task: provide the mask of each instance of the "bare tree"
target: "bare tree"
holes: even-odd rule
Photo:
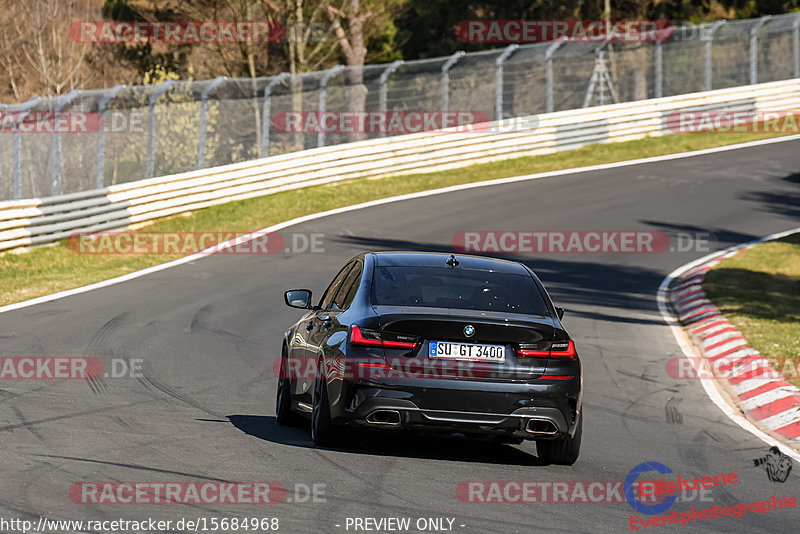
[[[405,0],[340,0],[340,5],[326,4],[323,9],[323,13],[331,25],[332,32],[349,68],[345,71],[346,94],[349,111],[364,111],[366,101],[367,89],[363,81],[363,68],[368,55],[368,44],[369,40],[385,32],[393,17],[406,2]],[[363,137],[363,134],[354,134],[350,137],[354,140]]]
[[[18,77],[20,73],[20,44],[22,39],[18,32],[1,31],[0,34],[0,64],[5,72],[8,79],[8,84],[15,100],[21,99],[21,92]],[[0,27],[9,28],[16,23],[15,19],[18,11],[21,9],[18,3],[12,3],[0,12]]]
[[[38,75],[41,94],[46,96],[63,94],[75,88],[90,84],[94,81],[93,69],[85,69],[84,65],[92,43],[71,41],[69,34],[69,23],[79,19],[87,19],[91,11],[89,4],[59,0],[38,0],[31,2],[20,2],[22,19],[13,27],[20,39],[22,54]]]
[[[102,52],[94,44],[73,41],[69,33],[70,24],[75,21],[99,17],[99,10],[91,0],[30,0],[22,2],[5,1],[0,4],[0,20],[3,30],[0,40],[0,63],[4,68],[10,90],[16,100],[32,96],[50,96],[63,94],[73,89],[89,86],[96,82],[103,69],[98,65]],[[92,60],[93,66],[87,65]]]

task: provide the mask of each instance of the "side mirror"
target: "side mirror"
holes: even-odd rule
[[[284,295],[285,302],[289,307],[304,309],[311,309],[312,305],[311,304],[312,292],[307,289],[295,289],[286,291]]]
[[[555,308],[559,319],[562,319],[565,311],[564,308],[558,307]]]

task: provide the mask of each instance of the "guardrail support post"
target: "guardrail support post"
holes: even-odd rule
[[[724,20],[717,20],[708,31],[706,36],[705,51],[705,89],[709,92],[712,88],[712,46],[714,34],[726,21]]]
[[[81,90],[73,90],[66,94],[54,109],[53,116],[53,130],[51,138],[51,195],[54,196],[60,194],[60,136],[58,130],[58,119],[63,109],[76,97],[80,94]]]
[[[152,178],[154,174],[154,140],[155,118],[155,103],[170,87],[174,83],[173,80],[167,80],[160,85],[149,97],[148,102],[149,107],[148,120],[147,153],[146,172],[146,178]]]
[[[504,68],[503,66],[506,60],[519,48],[519,44],[509,44],[496,60],[496,77],[495,120],[503,120],[503,101],[504,79]]]
[[[330,80],[341,72],[345,67],[342,65],[337,65],[328,70],[321,80],[320,83],[319,110],[319,116],[318,120],[320,125],[320,131],[318,132],[317,143],[317,147],[323,147],[325,142],[325,134],[323,126],[323,117],[326,107],[326,100],[327,86]]]
[[[24,116],[23,113],[29,110],[41,99],[38,97],[33,97],[27,101],[19,111],[15,119],[12,111],[13,145],[13,179],[12,177],[14,201],[21,199],[21,138],[19,129],[20,121]]]
[[[98,105],[98,113],[100,120],[100,130],[98,133],[97,160],[97,169],[96,186],[98,189],[104,187],[104,140],[105,124],[103,118],[103,114],[109,102],[123,89],[127,87],[125,84],[114,86],[101,100]]]
[[[287,79],[290,75],[289,73],[283,72],[273,78],[267,85],[264,90],[264,99],[262,117],[262,144],[260,152],[260,157],[268,157],[269,139],[271,121],[270,117],[271,111],[271,94],[274,87]]]
[[[382,114],[387,112],[387,83],[390,75],[394,73],[404,62],[403,60],[396,60],[385,69],[381,74],[379,80],[379,110]],[[380,133],[380,137],[386,137],[387,133],[385,129]]]
[[[553,92],[553,57],[555,53],[564,43],[563,40],[552,44],[548,47],[545,54],[546,68],[546,112],[553,112],[554,105]]]
[[[449,71],[455,64],[458,60],[467,53],[463,51],[457,51],[441,66],[442,78],[442,111],[444,112],[448,111],[449,105]]]
[[[752,85],[757,84],[757,53],[758,49],[757,42],[757,33],[760,28],[772,18],[770,14],[759,19],[750,30],[750,84]]]
[[[207,118],[207,100],[209,95],[224,81],[228,79],[226,76],[217,76],[212,83],[207,86],[201,94],[201,107],[199,119],[200,119],[198,146],[198,163],[197,168],[202,170],[205,166],[205,148],[206,140]]]

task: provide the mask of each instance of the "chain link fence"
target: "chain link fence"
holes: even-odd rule
[[[117,86],[111,89],[75,91],[63,96],[0,106],[0,173],[0,201],[66,194],[128,182],[356,140],[409,132],[400,128],[321,128],[317,131],[288,127],[292,113],[305,112],[305,117],[321,119],[323,112],[361,112],[394,113],[462,111],[490,120],[788,79],[800,77],[800,13],[676,28],[666,42],[616,43],[563,42],[530,44],[472,53],[458,52],[448,57],[351,68],[340,66],[320,72],[249,79],[220,78],[202,81],[172,81],[150,86]]]

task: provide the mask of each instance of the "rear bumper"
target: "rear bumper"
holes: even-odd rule
[[[387,430],[399,430],[493,435],[503,437],[529,439],[552,439],[574,434],[578,413],[581,408],[581,392],[580,377],[556,383],[487,383],[474,381],[422,380],[415,384],[404,381],[398,384],[375,384],[356,382],[339,382],[338,401],[332,407],[332,414],[337,423],[353,426],[369,427]]]

